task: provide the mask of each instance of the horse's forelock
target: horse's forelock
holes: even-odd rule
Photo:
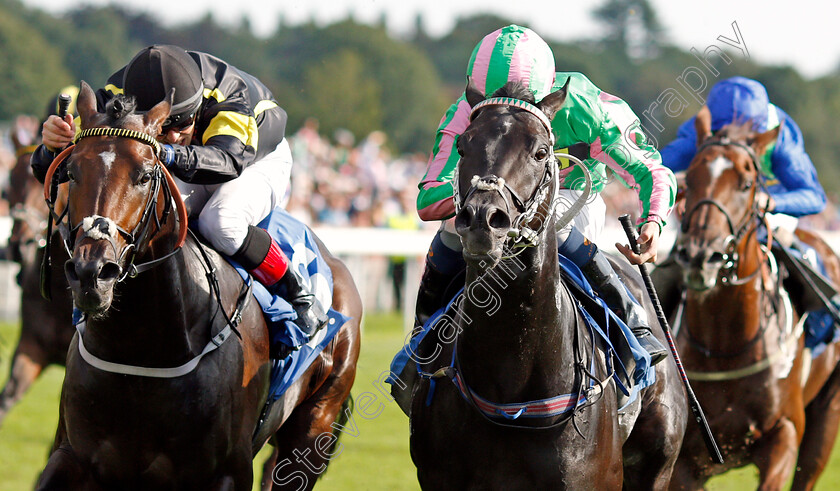
[[[519,82],[508,82],[493,93],[491,97],[508,97],[521,100],[535,105],[535,97],[532,91]]]
[[[715,137],[722,138],[727,138],[732,141],[745,142],[751,138],[755,133],[752,121],[749,120],[741,122],[733,122],[722,127],[715,133]]]
[[[139,115],[136,111],[136,101],[134,97],[122,94],[118,94],[107,102],[105,111],[106,119],[105,124],[115,127],[121,127],[129,120],[130,116]]]

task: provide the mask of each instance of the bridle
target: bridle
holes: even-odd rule
[[[464,196],[460,197],[459,172],[460,162],[455,168],[453,179],[455,214],[459,213],[464,203],[477,191],[493,191],[498,193],[504,201],[509,215],[513,205],[520,213],[513,220],[507,235],[508,239],[505,245],[505,250],[519,250],[501,258],[506,259],[515,257],[523,252],[525,248],[539,245],[549,217],[553,215],[558,202],[557,198],[560,187],[558,160],[554,152],[550,152],[546,160],[540,180],[527,199],[523,200],[520,196],[503,178],[490,174],[482,177],[475,175],[471,178],[470,186]],[[550,120],[541,109],[525,101],[508,97],[493,97],[480,102],[473,107],[469,119],[471,123],[479,110],[487,106],[510,106],[524,110],[537,118],[548,133],[553,149],[555,140]],[[564,227],[581,209],[590,195],[592,186],[591,177],[582,161],[569,154],[563,154],[562,158],[571,160],[583,170],[587,184],[583,193],[554,226],[559,229]],[[545,204],[548,197],[548,209],[543,210],[540,226],[535,230],[529,225]]]
[[[705,198],[695,203],[691,210],[684,214],[681,224],[681,233],[688,233],[692,218],[702,207],[712,206],[718,209],[725,217],[730,234],[724,238],[722,255],[723,263],[719,274],[721,283],[735,286],[744,284],[753,279],[761,269],[760,265],[751,273],[742,277],[738,275],[738,269],[740,257],[738,253],[738,246],[749,233],[756,233],[758,224],[766,220],[766,211],[759,207],[757,200],[753,199],[750,210],[736,226],[723,204],[712,198]],[[752,167],[756,173],[756,181],[746,181],[741,189],[750,189],[757,183],[763,190],[765,187],[755,151],[749,146],[724,137],[719,139],[704,142],[698,148],[695,154],[699,155],[704,149],[714,146],[734,146],[747,152]],[[765,253],[769,250],[772,243],[772,230],[766,226],[768,235]]]
[[[49,244],[52,221],[61,228],[63,243],[68,254],[71,258],[77,232],[81,227],[85,237],[96,239],[107,239],[111,244],[121,270],[117,281],[121,282],[128,278],[150,269],[168,259],[179,251],[185,242],[187,233],[187,217],[186,208],[174,180],[159,158],[161,146],[155,139],[147,134],[138,131],[121,128],[100,128],[84,129],[75,139],[74,144],[62,151],[54,160],[45,176],[44,195],[52,220],[48,221],[47,240]],[[151,175],[150,188],[141,216],[132,230],[128,231],[117,225],[115,221],[109,218],[96,215],[82,219],[78,224],[69,223],[69,201],[60,215],[55,212],[55,197],[58,184],[57,170],[71,153],[79,140],[92,137],[116,137],[133,139],[151,146],[155,151],[155,164]],[[153,222],[159,231],[170,214],[173,198],[178,215],[180,229],[178,239],[173,250],[161,257],[139,264],[135,264],[138,247],[146,243]],[[156,213],[158,197],[163,189],[165,203],[162,217]],[[114,233],[120,233],[127,245],[118,253]]]

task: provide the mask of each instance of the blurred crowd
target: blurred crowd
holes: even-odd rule
[[[439,223],[419,221],[416,210],[417,185],[424,174],[428,154],[394,155],[390,152],[385,132],[375,131],[358,141],[352,133],[346,130],[338,130],[330,137],[320,134],[317,119],[311,118],[289,138],[294,160],[287,210],[305,223],[315,227],[384,227],[403,230],[434,229]],[[622,213],[638,215],[637,199],[632,191],[616,182],[605,187],[602,196],[607,204],[609,224]],[[811,229],[835,231],[840,230],[840,212],[832,199],[823,213],[802,219],[803,226]],[[11,128],[0,128],[3,136],[0,145],[0,188],[5,189],[9,171],[16,161],[10,135]],[[4,200],[0,200],[0,216],[8,216],[8,207]]]
[[[292,172],[290,198],[287,210],[305,222],[317,226],[342,227],[383,227],[412,230],[435,225],[421,223],[416,213],[417,184],[424,174],[427,156],[422,154],[392,155],[388,148],[386,134],[380,131],[374,131],[357,142],[353,134],[346,130],[337,130],[330,139],[319,133],[317,120],[309,119],[298,131],[289,137],[294,163]]]

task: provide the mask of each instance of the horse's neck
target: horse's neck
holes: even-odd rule
[[[557,390],[558,381],[573,379],[572,351],[574,339],[574,324],[577,314],[568,291],[560,279],[556,246],[553,239],[550,244],[528,249],[516,258],[502,262],[495,269],[484,272],[468,269],[460,325],[462,329],[458,342],[458,357],[461,368],[472,387],[479,393],[488,398],[544,397]]]
[[[176,366],[187,361],[200,352],[207,340],[212,306],[205,271],[196,254],[193,245],[188,242],[181,251],[152,268],[124,282],[116,287],[114,304],[103,319],[90,319],[86,322],[85,343],[90,351],[104,358],[122,363],[157,366]],[[150,260],[137,258],[138,263]]]

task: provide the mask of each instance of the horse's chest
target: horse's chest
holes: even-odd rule
[[[437,384],[433,405],[427,406],[423,402],[413,407],[411,417],[411,452],[422,485],[431,489],[447,488],[458,489],[613,489],[621,486],[620,467],[609,472],[591,462],[620,462],[620,458],[609,459],[610,448],[615,447],[620,453],[620,445],[593,445],[579,436],[571,423],[547,430],[510,429],[490,424],[468,405],[450,383],[444,381]],[[592,415],[584,414],[582,419],[588,419]],[[583,423],[585,432],[590,423]],[[425,401],[425,391],[419,399]]]
[[[215,387],[205,382],[203,377],[186,376],[177,380],[128,377],[95,371],[89,367],[69,362],[63,397],[63,418],[70,442],[80,459],[91,463],[105,476],[168,476],[167,482],[189,469],[204,467],[219,460],[217,453],[225,451],[218,445],[218,441],[231,441],[237,415],[241,410],[238,404],[220,403],[218,380]]]

